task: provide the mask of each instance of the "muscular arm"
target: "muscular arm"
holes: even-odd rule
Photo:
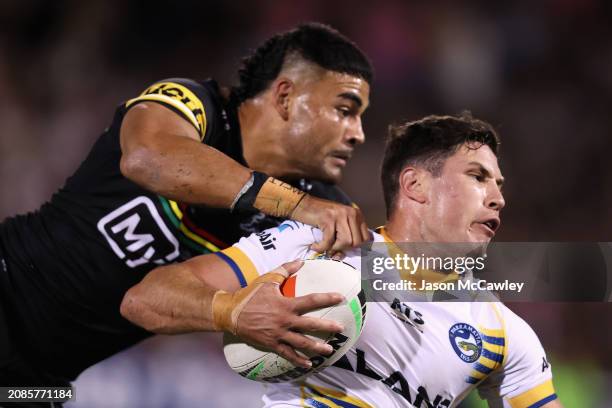
[[[200,142],[197,130],[177,114],[164,106],[153,102],[143,102],[134,106],[127,112],[122,124],[120,134],[122,155],[121,170],[123,175],[146,189],[171,199],[187,203],[200,204],[216,207],[229,208],[236,195],[249,178],[251,171],[221,152]]]
[[[199,331],[210,331],[215,330],[210,304],[215,292],[219,289],[230,291],[237,290],[240,286],[235,276],[227,264],[214,255],[204,255],[179,264],[175,264],[157,268],[152,271],[138,284],[133,287],[125,294],[121,307],[121,314],[127,319],[149,331],[161,334],[175,334]],[[217,273],[211,274],[202,273],[210,269],[215,269]],[[208,277],[208,281],[201,278]]]
[[[334,305],[342,301],[342,295],[329,293],[309,295],[295,298],[286,298],[280,293],[279,285],[289,274],[297,271],[302,265],[298,262],[288,263],[258,278],[246,288],[239,289],[238,281],[230,267],[212,253],[197,257],[183,263],[159,267],[147,274],[141,282],[127,291],[121,305],[121,314],[133,323],[155,333],[174,334],[198,331],[225,330],[236,334],[249,343],[272,350],[297,365],[309,367],[309,360],[297,354],[294,348],[307,352],[329,354],[333,349],[328,345],[317,342],[299,333],[316,331],[337,332],[342,330],[341,326],[333,321],[301,316],[309,311]],[[218,292],[218,289],[236,291],[232,293]]]
[[[173,200],[191,204],[202,204],[213,207],[229,208],[237,195],[251,176],[251,171],[223,153],[200,142],[198,132],[190,123],[168,108],[153,102],[140,102],[127,112],[121,126],[120,137],[122,156],[120,164],[122,175],[146,189]],[[321,228],[324,233],[322,241],[315,245],[315,249],[322,252],[331,249],[335,251],[358,245],[369,239],[369,233],[362,214],[358,209],[307,195],[290,214],[281,215]],[[268,214],[278,216],[269,205],[258,205],[256,200],[255,207]],[[273,193],[261,203],[276,202],[283,199]]]

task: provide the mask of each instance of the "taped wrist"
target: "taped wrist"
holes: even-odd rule
[[[275,217],[289,218],[306,194],[302,191],[286,183],[260,172],[254,171],[251,178],[245,185],[234,201],[235,203],[231,209],[241,211],[251,211],[255,209]]]
[[[237,336],[239,317],[245,307],[261,287],[266,283],[272,283],[278,286],[286,279],[286,275],[276,272],[273,272],[262,275],[245,288],[242,288],[233,293],[229,293],[219,289],[214,295],[212,299],[212,312],[213,326],[216,331],[227,331]]]
[[[233,299],[232,294],[219,289],[214,295],[212,301],[212,308],[213,326],[216,331],[228,331],[235,335],[236,325],[232,323]]]

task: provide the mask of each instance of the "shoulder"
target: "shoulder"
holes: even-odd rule
[[[144,102],[153,102],[161,104],[172,110],[181,116],[193,125],[200,135],[203,140],[211,124],[211,120],[216,117],[221,105],[217,84],[212,80],[204,81],[198,81],[186,78],[168,78],[156,82],[147,87],[141,94],[136,97],[129,100],[125,103],[125,108],[129,109],[139,103]]]
[[[502,303],[498,303],[499,308],[503,317],[505,328],[506,336],[508,340],[507,349],[507,358],[506,365],[513,363],[522,363],[536,367],[540,367],[546,359],[545,352],[538,336],[529,324],[522,318]]]
[[[540,406],[556,398],[552,380],[551,366],[538,337],[528,323],[502,303],[495,303],[502,318],[505,333],[504,356],[502,366],[493,372],[483,383],[479,384],[479,391],[482,397],[487,399],[495,406],[501,406],[503,400],[511,406]]]

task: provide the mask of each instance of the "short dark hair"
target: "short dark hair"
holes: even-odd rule
[[[234,96],[240,102],[255,96],[267,88],[280,72],[287,55],[296,52],[306,60],[316,64],[327,70],[348,74],[362,78],[371,85],[373,73],[370,61],[364,53],[349,39],[331,27],[320,23],[307,23],[287,32],[276,34],[259,47],[250,55],[244,58],[239,73],[239,85],[233,89]]]
[[[469,111],[465,111],[456,116],[450,115],[441,116],[432,115],[416,121],[409,122],[399,125],[390,126],[385,148],[381,171],[381,177],[387,213],[388,218],[391,215],[399,188],[399,176],[402,170],[408,165],[415,165],[424,167],[435,176],[439,176],[446,159],[451,156],[464,144],[468,144],[468,148],[479,148],[484,145],[489,146],[497,157],[499,151],[500,139],[493,126],[484,121],[474,118]]]

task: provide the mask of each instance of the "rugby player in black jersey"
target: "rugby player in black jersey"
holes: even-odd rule
[[[335,185],[355,146],[365,141],[360,117],[368,105],[372,74],[369,60],[352,42],[328,26],[308,24],[269,39],[242,63],[239,86],[229,90],[210,80],[169,79],[154,83],[139,96],[119,106],[110,127],[102,134],[79,169],[53,197],[36,212],[7,219],[0,226],[0,385],[62,385],[76,378],[85,368],[151,335],[154,325],[145,330],[130,323],[119,312],[124,293],[157,266],[226,248],[242,236],[273,226],[286,217],[321,227],[326,234],[317,249],[334,251],[363,242],[369,235],[361,213]],[[339,330],[337,323],[298,316],[309,310],[341,302],[338,294],[323,294],[290,301],[279,295],[275,282],[280,274],[272,275],[231,295],[207,287],[184,285],[185,301],[195,301],[203,312],[187,324],[190,330],[229,330],[251,342],[269,347],[303,365],[293,348],[322,352],[327,349],[301,335],[287,335],[295,330]],[[126,300],[121,312],[132,314],[140,310]],[[180,310],[181,300],[172,299],[170,306]],[[155,294],[160,303],[166,301],[164,291]]]

